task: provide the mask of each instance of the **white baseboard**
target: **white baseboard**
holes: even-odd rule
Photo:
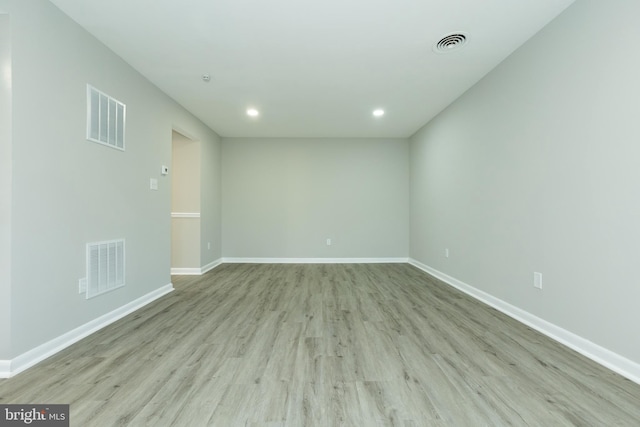
[[[170,273],[172,275],[198,275],[202,274],[200,268],[171,268]]]
[[[11,360],[0,360],[0,378],[8,378],[10,377],[11,369]]]
[[[198,268],[171,268],[170,273],[172,275],[202,275],[215,268],[223,263],[222,258],[221,258],[206,265],[202,267]]]
[[[95,319],[54,339],[39,346],[11,360],[0,360],[0,378],[9,378],[23,371],[66,348],[84,338],[148,304],[174,290],[173,285],[168,284],[137,299],[121,307]]]
[[[202,267],[201,268],[201,274],[204,274],[212,270],[222,264],[222,259],[218,259],[218,260],[212,262]]]
[[[410,260],[407,258],[222,258],[222,263],[246,263],[269,264],[361,264],[384,263],[406,263]]]
[[[545,320],[458,280],[424,264],[414,259],[410,259],[409,263],[442,281],[479,300],[522,323],[538,331],[552,339],[574,350],[588,358],[623,376],[636,383],[640,384],[640,364],[626,358]]]

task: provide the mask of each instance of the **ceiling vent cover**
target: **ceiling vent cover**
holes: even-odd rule
[[[433,46],[433,50],[437,53],[448,53],[452,51],[461,49],[467,42],[467,36],[463,33],[452,33],[443,37]]]

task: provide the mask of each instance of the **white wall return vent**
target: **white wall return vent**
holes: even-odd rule
[[[88,299],[119,288],[125,285],[125,239],[106,241],[86,244],[87,279],[86,298]]]
[[[91,141],[124,151],[125,149],[125,139],[126,105],[91,86],[87,84],[87,139]]]

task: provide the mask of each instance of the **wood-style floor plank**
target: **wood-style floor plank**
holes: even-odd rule
[[[202,276],[173,276],[176,291],[94,334],[14,378],[0,380],[0,403],[70,403],[72,426],[267,426],[272,427],[333,426],[640,426],[640,387],[489,307],[453,289],[409,265],[288,265],[228,264]]]

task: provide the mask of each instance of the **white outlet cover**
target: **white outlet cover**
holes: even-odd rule
[[[534,287],[538,289],[542,289],[542,273],[536,272],[534,272]]]

